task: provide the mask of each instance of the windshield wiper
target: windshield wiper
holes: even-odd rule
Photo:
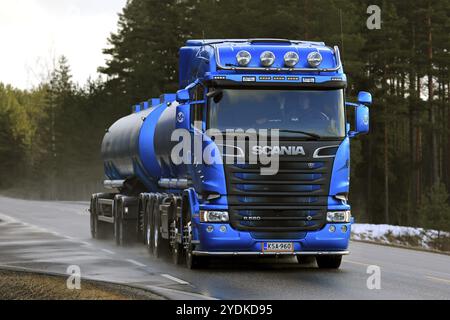
[[[322,139],[322,137],[320,135],[313,133],[302,131],[295,130],[279,129],[275,129],[278,130],[280,132],[285,133],[302,134],[318,140]],[[228,134],[233,135],[246,135],[246,133],[244,132],[235,132],[231,131],[231,132],[224,131],[220,131],[221,134],[226,135]],[[268,129],[271,130],[275,130],[273,129]]]
[[[321,136],[317,134],[303,131],[295,130],[280,129],[279,131],[282,132],[286,133],[301,134],[311,137],[318,140],[321,139]]]

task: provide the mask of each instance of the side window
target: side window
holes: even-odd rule
[[[195,101],[200,101],[204,100],[204,96],[205,92],[204,87],[201,85],[197,85],[194,92],[193,96],[193,100],[194,102],[191,107],[191,118],[192,124],[196,129],[201,130],[202,130],[203,117],[204,109],[204,104],[200,103],[201,104],[196,104]]]

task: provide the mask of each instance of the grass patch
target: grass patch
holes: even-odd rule
[[[71,290],[67,288],[66,283],[67,278],[58,276],[38,274],[23,272],[0,270],[0,300],[158,300],[162,299],[161,297],[146,291],[123,286],[84,280],[81,281],[81,290]]]

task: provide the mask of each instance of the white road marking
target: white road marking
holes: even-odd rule
[[[70,242],[70,240],[64,239],[58,239],[54,240],[30,240],[14,241],[4,242],[0,242],[0,246],[6,246],[4,247],[11,246],[18,246],[20,245],[25,246],[29,246],[34,245],[32,246],[51,244],[57,243]]]
[[[112,251],[107,249],[102,249],[100,250],[106,253],[111,254],[112,254],[112,255],[116,253]]]
[[[106,258],[98,257],[98,255],[88,255],[83,257],[77,256],[71,256],[55,258],[50,258],[33,259],[32,262],[35,263],[56,263],[75,264],[79,264],[83,261],[96,261],[103,260],[107,261],[108,259]],[[22,261],[15,261],[13,264],[18,265],[26,263],[28,262],[26,261],[20,260]],[[6,263],[11,264],[13,263],[9,261]]]
[[[192,292],[176,290],[157,286],[149,285],[145,286],[153,291],[152,292],[161,294],[163,295],[168,293],[173,296],[175,296],[175,299],[182,300],[186,300],[186,296],[188,296],[196,300],[218,300],[218,299],[197,293],[192,293]]]
[[[367,267],[371,265],[369,264],[363,263],[355,261],[345,259],[342,261],[348,263],[352,264],[359,265]]]
[[[142,267],[146,267],[146,265],[132,259],[127,259],[125,260],[137,266]]]
[[[175,277],[168,274],[161,274],[161,276],[176,282],[180,284],[187,285],[189,285],[189,282],[187,282],[178,278]]]
[[[450,284],[450,280],[448,279],[444,279],[431,276],[426,276],[427,279],[434,281],[442,282],[448,284]]]

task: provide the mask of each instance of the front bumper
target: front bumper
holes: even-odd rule
[[[200,256],[295,256],[299,255],[308,256],[333,255],[347,255],[351,252],[347,251],[311,251],[289,252],[217,252],[197,251],[193,251],[193,255]]]
[[[299,239],[255,239],[250,232],[237,231],[227,224],[212,224],[202,223],[196,225],[196,237],[194,255],[209,255],[238,256],[245,255],[252,256],[275,255],[345,255],[349,254],[348,248],[351,230],[351,223],[346,224],[327,224],[323,229],[306,233]],[[265,242],[292,242],[294,247],[293,252],[263,252],[261,249]],[[329,231],[331,225],[335,225],[336,229],[333,233]],[[219,231],[221,226],[226,226],[226,232]],[[212,226],[213,230],[208,233],[207,226]],[[346,232],[342,231],[342,226],[346,226]]]

